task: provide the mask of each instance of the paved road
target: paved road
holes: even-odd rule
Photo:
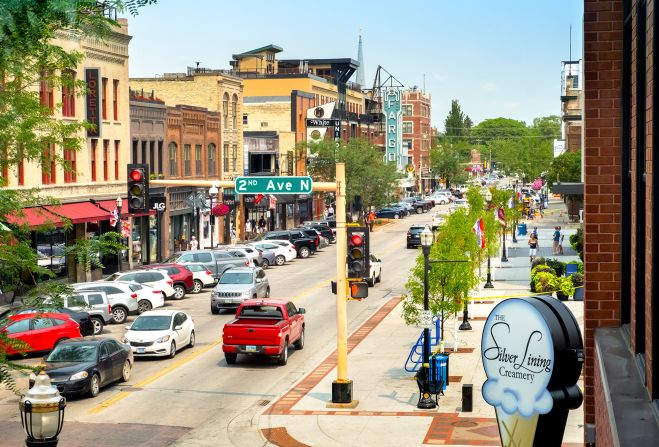
[[[193,430],[176,432],[171,439],[179,438],[177,445],[219,445],[254,446],[262,441],[255,428],[250,428],[252,419],[268,401],[286,390],[335,348],[335,296],[330,293],[330,280],[335,278],[335,246],[331,245],[307,260],[298,259],[286,265],[267,270],[273,298],[289,298],[306,310],[306,342],[303,351],[291,351],[287,366],[278,366],[274,360],[259,358],[252,359],[240,357],[237,365],[227,366],[220,345],[222,326],[233,317],[229,314],[211,315],[209,307],[209,291],[187,297],[182,302],[168,302],[168,308],[179,308],[191,313],[196,326],[197,342],[195,348],[180,351],[175,359],[138,360],[129,383],[106,387],[96,399],[71,398],[67,407],[66,422],[97,423],[149,424],[171,433],[171,427],[186,427]],[[370,290],[367,300],[348,302],[348,331],[353,331],[387,299],[401,294],[411,266],[418,251],[405,249],[405,233],[411,223],[430,223],[432,212],[409,217],[386,226],[371,236],[371,252],[382,259],[383,269],[382,282]],[[16,398],[6,392],[0,392],[0,423],[18,420]],[[227,431],[226,439],[205,439],[203,426],[217,427],[219,423]],[[120,337],[124,331],[124,325],[107,327],[105,335]],[[139,430],[139,426],[120,425],[116,429]],[[110,435],[101,445],[112,445]],[[117,435],[117,446],[125,444]],[[85,430],[93,430],[94,425],[85,425]],[[19,385],[28,386],[23,380]]]

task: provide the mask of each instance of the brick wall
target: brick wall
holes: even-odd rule
[[[613,440],[608,411],[608,407],[606,404],[606,398],[600,374],[595,374],[593,390],[594,394],[594,400],[600,404],[595,407],[594,421],[596,425],[596,447],[609,447],[614,445]],[[599,365],[599,360],[597,357],[595,349],[594,352],[593,364]]]
[[[585,419],[587,423],[595,423],[594,392],[594,328],[604,326],[616,326],[620,324],[620,199],[621,161],[620,157],[622,116],[621,101],[623,0],[584,0],[584,81],[585,101],[584,107],[585,135],[584,163],[585,171],[584,193],[585,210],[584,214],[585,308],[585,332],[584,336],[586,360],[584,372],[585,380]]]

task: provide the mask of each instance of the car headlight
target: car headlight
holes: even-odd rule
[[[242,294],[242,296],[247,296],[247,297],[251,296],[251,293],[248,289],[247,291],[243,291]]]
[[[126,337],[122,337],[121,336],[120,341],[125,344],[129,343],[129,341]]]
[[[166,335],[159,338],[154,342],[158,343],[162,343],[167,341],[171,338],[170,337],[169,335]]]
[[[33,371],[29,376],[29,380],[34,381],[35,381],[37,376],[36,375]]]
[[[84,379],[88,377],[88,372],[86,371],[82,371],[70,376],[69,380],[79,380]]]

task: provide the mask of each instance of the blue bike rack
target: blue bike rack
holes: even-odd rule
[[[423,363],[423,329],[421,334],[411,350],[404,367],[407,372],[417,372]],[[441,337],[440,322],[439,318],[433,315],[434,331],[431,327],[430,334],[431,338],[430,343],[430,349],[432,353],[433,348],[439,345]]]

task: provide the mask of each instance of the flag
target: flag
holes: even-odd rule
[[[254,204],[257,205],[265,198],[265,195],[263,194],[256,194],[254,201]]]
[[[513,197],[511,196],[508,202],[508,208],[510,209],[514,208],[514,204]]]
[[[110,225],[110,226],[115,227],[116,227],[119,219],[118,216],[118,210],[116,209],[112,211],[111,210]]]
[[[485,240],[484,227],[484,223],[483,219],[478,219],[472,228],[472,230],[476,235],[478,244],[481,249],[485,248],[486,245]]]
[[[499,207],[497,211],[497,215],[496,217],[499,222],[502,226],[505,226],[506,224],[505,212],[503,207]]]
[[[272,210],[276,208],[277,199],[276,196],[272,195],[269,195],[269,209]]]

